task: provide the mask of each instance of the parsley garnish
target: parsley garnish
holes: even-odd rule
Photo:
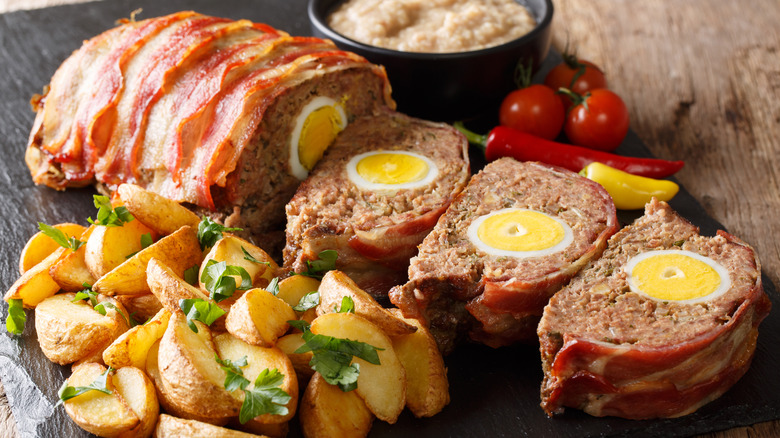
[[[132,221],[134,218],[125,206],[119,206],[114,209],[111,204],[110,200],[107,196],[93,195],[94,205],[98,210],[97,215],[97,219],[88,218],[89,222],[96,225],[113,226],[122,226],[124,223]]]
[[[62,231],[54,227],[38,221],[39,230],[45,235],[49,237],[62,247],[75,251],[86,242],[77,239],[73,236],[68,236]]]
[[[326,272],[335,269],[335,263],[338,257],[337,251],[333,250],[323,250],[318,255],[319,260],[307,260],[307,264],[308,268],[307,271],[297,274],[312,277],[321,280]]]
[[[297,312],[303,312],[307,310],[315,307],[319,304],[320,300],[320,296],[318,291],[311,291],[302,297],[297,305],[292,308]]]
[[[236,289],[243,290],[249,290],[252,286],[252,280],[249,274],[244,268],[227,264],[225,261],[219,262],[209,259],[201,276],[201,280],[210,294],[210,298],[217,302],[222,301],[232,296]],[[237,275],[241,277],[241,285],[237,287],[236,282],[232,275]]]
[[[198,282],[198,276],[199,266],[195,265],[184,271],[183,278],[188,284],[195,286]]]
[[[87,283],[82,285],[86,288],[76,293],[72,302],[89,299],[89,303],[93,308],[93,309],[105,317],[107,313],[107,309],[113,310],[123,317],[129,327],[133,327],[135,320],[126,316],[116,305],[108,301],[98,302],[97,299],[98,293],[93,291]]]
[[[312,369],[320,373],[329,384],[336,385],[344,392],[354,390],[357,386],[357,380],[360,370],[359,363],[351,363],[354,356],[379,366],[380,362],[377,351],[381,349],[362,342],[311,333],[309,324],[304,321],[289,321],[290,324],[296,328],[303,330],[302,338],[305,343],[294,352],[298,354],[305,353],[311,351],[313,355],[309,364]]]
[[[284,381],[284,375],[276,369],[271,370],[265,369],[258,376],[254,383],[254,387],[250,390],[244,390],[245,398],[239,414],[239,421],[243,424],[253,418],[267,413],[273,415],[287,415],[289,411],[286,405],[290,402],[291,396],[279,387]]]
[[[144,249],[148,247],[153,243],[154,243],[150,233],[144,233],[140,238],[140,242],[142,249]],[[125,258],[128,259],[132,257],[141,251],[136,251],[126,256]]]
[[[6,327],[9,332],[16,335],[21,335],[24,329],[26,321],[26,315],[23,308],[23,299],[10,299],[8,302],[8,316],[6,320]]]
[[[351,297],[347,296],[343,296],[342,301],[340,307],[334,306],[334,311],[337,313],[355,313],[355,307],[354,302]]]
[[[202,299],[197,298],[195,299],[181,299],[179,302],[179,306],[185,314],[187,323],[189,327],[193,332],[198,333],[198,329],[194,321],[195,320],[199,321],[209,326],[225,313],[216,303],[209,302]]]
[[[200,243],[201,249],[213,247],[219,239],[223,238],[223,232],[243,231],[241,228],[227,228],[220,224],[204,216],[199,224],[198,229],[197,236]]]
[[[276,296],[279,292],[279,281],[278,277],[274,277],[269,283],[266,287],[265,290]]]
[[[224,382],[224,386],[227,391],[233,391],[237,389],[244,389],[249,385],[250,381],[244,377],[241,368],[247,366],[247,359],[246,355],[234,362],[228,359],[222,360],[215,353],[215,359],[226,373],[226,377]]]
[[[252,256],[242,245],[241,249],[244,255],[244,260],[245,260],[258,264],[263,264],[270,267],[271,266],[270,262],[266,261],[261,261]]]
[[[65,381],[59,390],[58,393],[60,400],[57,404],[59,404],[67,400],[92,390],[96,390],[108,394],[112,394],[111,390],[107,386],[107,381],[109,374],[114,369],[110,367],[93,382],[87,386],[82,386],[74,387],[67,385],[67,381]]]
[[[246,356],[234,362],[227,359],[223,361],[215,355],[215,359],[226,373],[226,378],[224,384],[226,390],[231,391],[239,389],[243,391],[245,395],[239,415],[239,420],[242,425],[251,419],[264,414],[285,415],[289,412],[286,406],[292,397],[279,387],[284,383],[284,375],[276,369],[271,370],[265,369],[257,377],[251,390],[246,389],[250,381],[244,377],[242,368],[248,364]]]

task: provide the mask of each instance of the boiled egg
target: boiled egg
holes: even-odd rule
[[[690,303],[694,303],[712,299],[730,289],[731,282],[728,272],[721,264],[712,259],[690,251],[682,250],[659,250],[642,253],[630,259],[625,267],[630,290],[657,300]]]
[[[343,103],[327,96],[318,96],[309,101],[301,110],[296,118],[289,145],[290,157],[289,161],[292,175],[301,180],[305,179],[310,171],[323,155],[326,150],[333,142],[338,134],[346,127],[348,122]]]
[[[350,159],[346,166],[348,179],[363,190],[385,193],[392,193],[402,189],[408,189],[426,186],[434,181],[438,174],[438,168],[432,160],[425,156],[414,152],[402,151],[381,150],[359,154]]]
[[[555,253],[563,250],[573,242],[573,233],[571,227],[565,222],[558,218],[539,211],[520,208],[504,208],[479,217],[471,223],[467,231],[468,238],[479,250],[492,255],[522,258],[543,256]]]

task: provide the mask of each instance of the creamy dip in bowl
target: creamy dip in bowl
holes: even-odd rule
[[[537,25],[529,10],[514,0],[348,0],[341,4],[328,18],[328,25],[337,32],[352,39],[369,45],[407,52],[438,53],[465,52],[497,46],[525,35]]]
[[[503,97],[514,88],[514,73],[518,62],[538,70],[548,53],[552,35],[553,4],[551,0],[514,0],[523,8],[528,11],[536,23],[531,30],[521,36],[490,47],[473,49],[467,46],[463,41],[453,43],[462,49],[442,53],[423,51],[412,51],[386,48],[358,41],[335,30],[328,23],[328,18],[348,0],[309,0],[308,12],[313,36],[332,40],[339,48],[356,53],[375,63],[385,67],[393,89],[393,97],[402,113],[431,120],[450,122],[476,116],[495,114]],[[435,39],[474,40],[475,25],[462,29],[458,26],[451,27]],[[444,4],[455,0],[415,0],[421,8],[427,3]],[[397,26],[388,22],[380,25],[386,30],[379,30],[390,35],[389,29]],[[385,3],[395,3],[402,0],[379,0],[376,9],[381,9]],[[406,8],[404,14],[415,15],[419,11],[414,8]],[[460,0],[465,4],[477,0]]]

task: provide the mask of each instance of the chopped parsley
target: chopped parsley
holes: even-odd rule
[[[135,325],[135,320],[125,315],[116,305],[109,301],[97,302],[98,293],[93,291],[88,284],[83,284],[84,289],[76,293],[72,302],[75,302],[83,300],[89,300],[89,304],[93,307],[93,309],[105,317],[107,314],[107,310],[113,310],[123,317],[129,327],[133,327]]]
[[[252,256],[244,247],[245,246],[241,246],[241,249],[244,255],[244,260],[246,260],[256,264],[263,264],[270,267],[271,266],[270,262],[266,261],[261,261]]]
[[[196,286],[198,282],[198,278],[199,266],[195,265],[184,271],[183,278],[187,283],[191,285]]]
[[[266,287],[265,290],[269,292],[275,296],[278,295],[279,291],[279,281],[278,277],[274,277],[269,283]]]
[[[152,237],[150,233],[144,233],[140,238],[140,240],[141,248],[144,249],[148,247],[154,243]],[[136,251],[126,256],[126,260],[132,257],[141,251]]]
[[[336,268],[335,264],[338,257],[337,251],[333,250],[323,250],[318,255],[318,260],[307,260],[307,264],[308,268],[307,271],[297,274],[312,277],[321,280],[325,273]]]
[[[355,313],[355,307],[354,302],[351,297],[347,296],[343,296],[342,301],[340,306],[334,306],[334,311],[337,313]]]
[[[77,239],[73,236],[68,236],[62,231],[54,227],[38,221],[39,230],[45,235],[49,237],[62,247],[75,251],[86,242]]]
[[[23,308],[23,299],[10,299],[8,302],[8,316],[6,320],[6,327],[9,332],[16,335],[21,335],[24,329],[26,321],[26,315]]]
[[[344,392],[354,390],[357,386],[357,381],[360,371],[359,363],[351,363],[354,356],[376,365],[380,365],[380,360],[376,351],[383,350],[366,343],[324,335],[314,334],[310,331],[310,325],[304,321],[289,321],[290,325],[303,331],[302,337],[304,344],[295,351],[296,355],[312,351],[312,358],[309,364],[312,369],[320,373],[329,384],[336,385]]]
[[[89,222],[96,225],[111,226],[121,226],[128,222],[129,222],[135,219],[125,206],[121,206],[114,208],[112,206],[109,197],[98,195],[93,195],[94,205],[98,210],[97,215],[97,219],[88,218]]]
[[[87,386],[81,386],[73,387],[68,385],[66,380],[58,391],[60,401],[57,403],[59,404],[77,396],[93,390],[97,390],[106,394],[112,394],[111,390],[107,386],[107,382],[109,374],[114,369],[110,367],[93,382]]]
[[[196,320],[201,322],[209,326],[225,313],[216,303],[206,301],[202,299],[197,298],[195,299],[183,299],[179,300],[179,305],[186,316],[186,321],[189,327],[193,332],[198,333],[197,325],[193,322]]]
[[[202,249],[213,247],[219,239],[223,238],[223,232],[243,231],[241,228],[228,228],[204,216],[199,224],[197,235],[201,248]]]
[[[231,391],[239,389],[246,394],[239,413],[239,422],[243,424],[255,417],[265,414],[278,415],[286,415],[289,411],[286,405],[291,400],[291,396],[280,388],[284,381],[285,376],[276,369],[271,370],[267,369],[263,370],[254,381],[253,389],[247,390],[250,382],[243,374],[242,368],[248,365],[246,356],[236,361],[222,360],[215,355],[215,359],[226,373],[226,378],[224,384],[226,390]]]
[[[293,306],[293,310],[297,312],[304,312],[309,309],[316,307],[320,301],[320,296],[318,291],[311,291],[302,297],[297,305]]]
[[[249,290],[252,286],[252,280],[249,274],[244,268],[227,264],[225,261],[220,262],[210,259],[207,262],[200,279],[210,294],[210,298],[215,301],[219,302],[231,297],[236,290]],[[241,276],[241,284],[237,285],[234,276]]]

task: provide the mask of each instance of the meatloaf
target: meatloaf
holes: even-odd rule
[[[615,208],[611,198],[601,186],[568,170],[533,162],[520,162],[504,157],[489,164],[472,178],[464,192],[458,196],[420,247],[418,255],[412,259],[408,273],[409,281],[404,285],[392,288],[390,299],[405,315],[427,321],[442,351],[450,352],[460,338],[467,334],[471,339],[495,347],[522,341],[535,341],[536,326],[548,299],[589,261],[601,254],[609,237],[617,231],[618,225]],[[497,253],[476,245],[468,232],[474,222],[504,209],[528,210],[543,213],[551,221],[555,219],[570,229],[571,237],[568,243],[544,254],[522,253]]]
[[[349,125],[338,137],[302,184],[286,207],[287,220],[284,265],[297,273],[308,270],[308,262],[317,259],[321,251],[331,249],[338,251],[336,268],[345,272],[360,286],[381,301],[387,302],[387,293],[391,286],[405,282],[409,260],[455,196],[465,187],[470,174],[467,139],[450,125],[419,120],[387,109],[377,115],[360,118]],[[414,187],[390,184],[377,186],[354,175],[361,157],[372,156],[383,161],[374,164],[377,168],[393,165],[388,157],[397,152],[422,157],[430,161],[426,176]],[[400,171],[422,159],[409,159],[398,164]]]
[[[258,235],[276,227],[282,233],[284,225],[283,208],[306,173],[294,172],[293,154],[300,145],[291,145],[293,130],[304,109],[312,102],[322,102],[323,97],[344,118],[333,129],[341,129],[345,123],[385,107],[395,108],[385,70],[354,54],[338,50],[331,41],[307,37],[294,37],[264,24],[206,16],[191,12],[183,12],[140,21],[130,20],[87,41],[59,66],[44,94],[32,99],[37,115],[28,144],[26,160],[35,182],[59,189],[96,183],[110,193],[122,182],[131,182],[178,201],[194,206],[233,226],[245,227],[250,234]]]
[[[665,203],[654,200],[646,206],[644,215],[612,237],[602,257],[594,261],[550,300],[538,328],[544,376],[541,392],[542,406],[549,415],[561,413],[565,406],[581,409],[594,416],[616,416],[633,419],[681,416],[690,413],[721,395],[745,373],[752,359],[756,344],[758,324],[769,313],[770,303],[762,288],[759,262],[752,248],[732,235],[720,230],[715,237],[699,236],[697,228],[682,218]],[[670,283],[664,291],[673,295],[661,297],[636,286],[653,282],[635,279],[639,260],[674,254],[704,260],[721,272],[716,292],[679,300],[674,297],[686,289],[679,283]],[[667,266],[661,263],[658,279],[682,274],[675,282],[695,273],[673,264]]]

